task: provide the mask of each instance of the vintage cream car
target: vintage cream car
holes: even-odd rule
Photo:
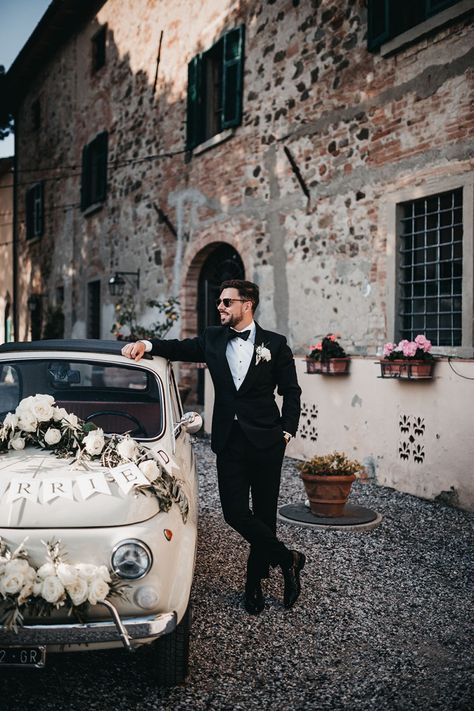
[[[54,340],[0,345],[0,413],[3,424],[3,451],[0,456],[0,612],[3,625],[0,629],[0,666],[43,666],[50,652],[75,651],[123,646],[130,651],[150,644],[145,656],[152,659],[158,683],[170,685],[184,680],[187,670],[190,624],[190,595],[196,551],[197,523],[197,478],[190,437],[203,423],[198,413],[184,415],[171,364],[156,356],[136,363],[120,355],[120,342],[93,340]],[[161,475],[154,485],[130,459],[104,461],[81,456],[61,458],[56,450],[77,436],[76,422],[96,424],[94,435],[116,433],[115,445],[126,440],[129,448],[136,441],[147,453],[145,459]],[[33,423],[26,405],[47,408],[54,398],[54,421]],[[12,613],[30,595],[16,629],[12,629]],[[121,595],[104,595],[104,582],[108,581],[107,590],[118,589]],[[52,561],[50,553],[54,545],[58,557]],[[71,610],[71,598],[80,604]],[[59,443],[57,431],[65,433]]]

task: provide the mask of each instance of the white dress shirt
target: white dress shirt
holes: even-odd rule
[[[226,356],[233,379],[237,391],[243,382],[250,366],[254,353],[254,349],[256,330],[255,322],[253,320],[246,328],[237,332],[251,331],[247,340],[236,337],[228,341],[226,352]]]

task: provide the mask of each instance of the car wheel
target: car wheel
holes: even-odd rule
[[[156,680],[160,686],[174,686],[184,681],[188,673],[189,659],[189,645],[192,615],[191,614],[191,604],[189,603],[186,611],[181,621],[174,631],[159,638],[152,646],[152,653],[154,669],[154,675]]]

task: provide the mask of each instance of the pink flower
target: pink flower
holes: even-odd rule
[[[414,342],[410,342],[406,341],[403,347],[403,355],[406,357],[414,357],[418,348],[417,344]]]
[[[390,342],[389,342],[384,345],[383,352],[383,356],[386,358],[393,352],[395,348],[395,344]]]
[[[336,336],[335,334],[328,334],[327,338],[333,342],[335,342],[337,337]]]
[[[424,352],[428,352],[431,350],[432,344],[425,336],[420,334],[420,335],[416,335],[415,342],[419,348],[423,350]]]
[[[315,347],[315,350],[322,350],[322,342],[318,342]]]

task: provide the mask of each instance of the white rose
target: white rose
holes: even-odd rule
[[[85,602],[88,598],[88,584],[86,580],[78,576],[74,582],[66,586],[67,593],[68,593],[74,606],[78,606]]]
[[[31,432],[29,433],[35,432],[37,427],[38,423],[35,417],[29,412],[25,412],[20,413],[18,424],[18,429],[27,432]]]
[[[78,564],[75,566],[77,571],[81,577],[88,581],[92,580],[96,574],[96,566],[91,564]]]
[[[66,587],[75,583],[79,576],[74,566],[62,563],[57,566],[57,576],[61,582]]]
[[[99,577],[106,582],[111,582],[110,573],[109,569],[104,565],[102,565],[97,567],[96,572],[97,576]]]
[[[11,574],[16,573],[20,573],[25,576],[30,568],[28,561],[22,558],[14,558],[7,561],[5,568],[5,572]]]
[[[16,428],[18,424],[18,417],[15,413],[9,412],[5,417],[3,422],[3,426],[6,430],[11,428],[12,430]]]
[[[83,444],[87,452],[92,456],[96,456],[100,454],[104,448],[105,442],[103,431],[101,428],[94,430],[90,431],[87,435],[83,440]]]
[[[68,414],[66,410],[63,408],[54,407],[53,410],[53,417],[54,421],[58,422],[66,418]]]
[[[25,581],[24,575],[19,571],[8,573],[6,570],[2,579],[2,585],[3,591],[7,594],[11,594],[13,595],[18,593],[24,585]]]
[[[48,602],[54,604],[59,602],[64,595],[65,592],[64,587],[59,579],[56,575],[52,575],[45,578],[42,585],[41,592],[41,596]]]
[[[51,427],[49,427],[45,433],[44,437],[46,444],[50,445],[54,445],[58,443],[61,439],[61,433],[59,429]]]
[[[21,414],[27,413],[31,414],[31,410],[32,404],[34,399],[33,396],[28,396],[30,397],[23,398],[20,402],[15,411],[15,412],[20,418]]]
[[[51,563],[45,563],[38,569],[37,574],[40,578],[44,580],[44,579],[51,576],[55,576],[56,573],[54,565]]]
[[[158,476],[160,472],[158,466],[154,460],[147,460],[140,463],[139,467],[143,474],[147,477],[150,482],[154,481]]]
[[[65,417],[64,415],[64,420],[74,428],[77,428],[79,424],[79,420],[77,416],[73,413],[66,413]]]
[[[25,447],[25,439],[19,436],[15,436],[17,437],[13,437],[10,441],[10,446],[15,450],[20,451],[18,450],[23,450]]]
[[[32,592],[35,597],[39,597],[41,594],[43,582],[41,579],[37,579],[33,584]]]
[[[99,577],[95,577],[89,584],[88,599],[91,605],[95,605],[99,601],[104,600],[107,596],[109,592],[109,585],[103,580]]]
[[[261,352],[261,356],[263,360],[268,361],[271,359],[271,353],[269,349],[265,347],[262,347]]]
[[[53,408],[54,398],[49,395],[40,394],[35,396],[33,401],[31,405],[31,411],[33,415],[38,421],[43,422],[51,420],[53,417],[54,410]]]
[[[34,587],[32,582],[27,582],[22,588],[18,597],[18,604],[20,605],[25,603],[32,594],[33,592],[33,587]]]
[[[128,437],[123,438],[117,446],[117,452],[121,458],[129,460],[133,459],[137,452],[137,446],[134,440]]]

